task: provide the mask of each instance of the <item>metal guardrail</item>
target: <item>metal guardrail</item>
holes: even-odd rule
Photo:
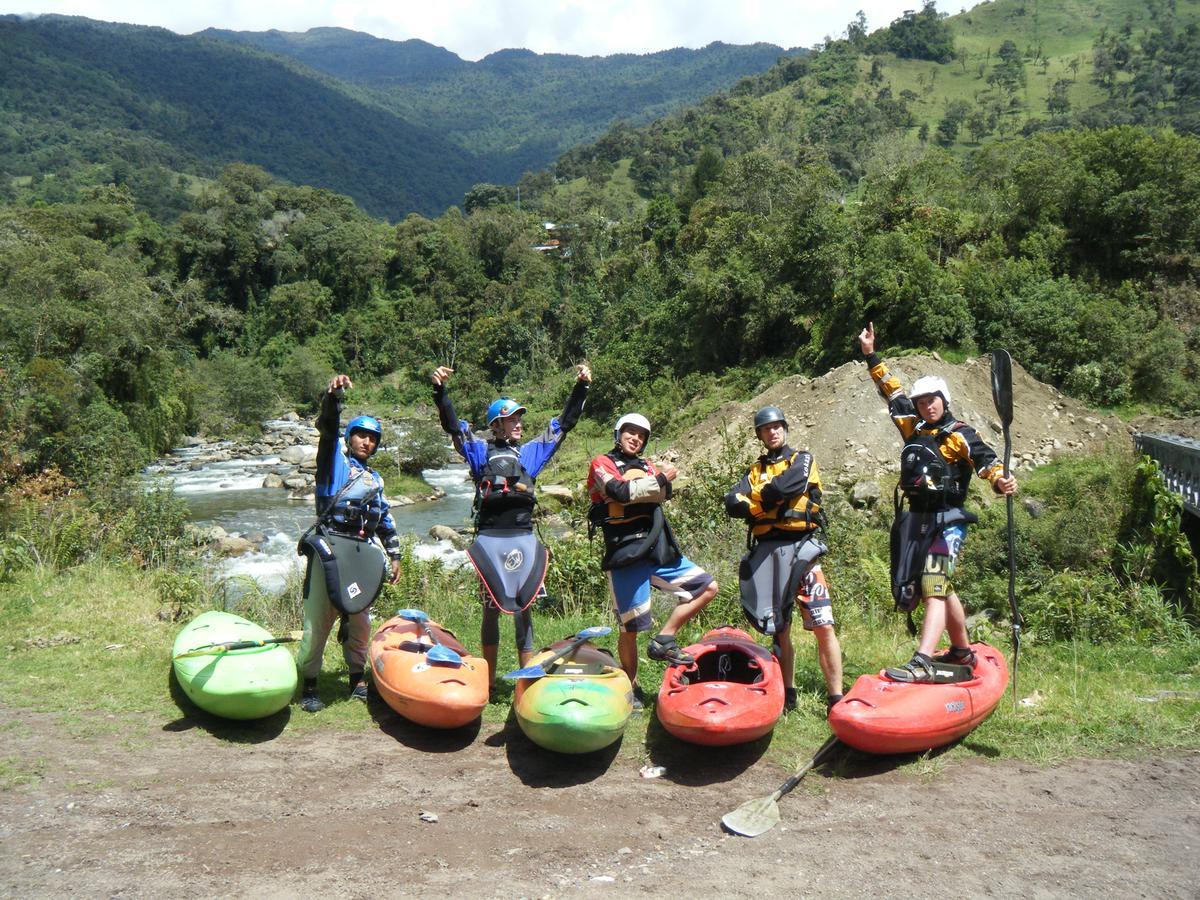
[[[1138,450],[1156,460],[1164,480],[1169,488],[1183,497],[1185,509],[1193,515],[1200,516],[1200,441],[1176,435],[1157,433],[1134,433],[1133,440]]]

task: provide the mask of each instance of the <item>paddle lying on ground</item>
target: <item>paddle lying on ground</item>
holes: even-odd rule
[[[429,624],[429,616],[421,610],[410,608],[397,610],[396,616],[421,625],[424,631],[433,643],[426,654],[428,661],[452,665],[462,665],[463,660],[459,653],[441,643]]]
[[[224,653],[230,651],[257,648],[277,644],[297,641],[301,639],[303,633],[299,631],[294,631],[285,636],[275,637],[266,639],[222,642],[206,645],[175,655],[174,659],[188,658],[197,656]]]
[[[777,802],[782,796],[794,789],[807,773],[824,759],[839,743],[839,739],[832,735],[813,757],[771,795],[748,801],[723,817],[721,821],[724,828],[732,833],[749,837],[756,837],[766,832],[779,822],[780,818]]]
[[[1004,441],[1003,471],[1006,478],[1010,475],[1011,444],[1010,427],[1013,417],[1013,407],[1011,357],[1006,350],[998,349],[991,353],[991,377],[993,398],[996,410],[1001,419]],[[1015,706],[1018,695],[1018,674],[1020,643],[1020,634],[1023,624],[1023,619],[1019,611],[1015,595],[1015,575],[1016,569],[1013,512],[1013,498],[1011,494],[1006,496],[1009,579],[1008,594],[1011,612],[1013,649],[1012,670],[1013,701]]]
[[[593,638],[609,634],[612,629],[608,626],[592,626],[577,633],[572,643],[544,662],[536,664],[507,673],[503,677],[508,680],[540,678],[548,674],[547,669],[555,663],[567,657],[577,648],[585,642]]]

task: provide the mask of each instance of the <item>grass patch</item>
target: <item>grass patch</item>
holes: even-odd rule
[[[0,791],[12,790],[21,786],[38,782],[43,778],[48,767],[47,760],[40,758],[31,760],[26,758],[9,756],[0,758]]]
[[[126,714],[143,714],[170,723],[182,716],[169,688],[170,647],[181,624],[159,619],[161,605],[153,577],[130,566],[90,563],[59,575],[33,570],[0,587],[0,643],[6,651],[0,665],[0,703],[62,714],[63,729],[74,736],[120,735]],[[935,756],[935,760],[986,756],[1048,763],[1074,757],[1199,748],[1200,652],[1192,639],[1153,648],[1028,641],[1021,656],[1020,694],[1041,696],[1038,705],[1015,708],[1007,695],[992,718],[964,741]],[[907,657],[912,645],[899,619],[878,602],[858,603],[854,575],[829,567],[848,680]],[[412,562],[400,586],[388,587],[377,605],[378,621],[400,606],[419,606],[458,633],[468,647],[478,647],[479,612],[473,573],[444,571],[435,563]],[[799,635],[796,680],[801,692],[799,711],[784,718],[777,727],[765,756],[788,768],[801,763],[825,740],[824,690],[812,639]],[[346,670],[335,641],[329,642],[320,686],[329,706],[319,716],[291,715],[283,729],[296,735],[322,730],[363,732],[377,727],[362,705],[346,699]],[[554,597],[555,609],[534,614],[539,642],[547,642],[611,620],[604,599],[585,593],[568,601]],[[678,752],[648,713],[632,718],[620,752],[632,759],[652,758],[661,751]],[[298,627],[300,609],[296,597],[243,597],[246,612],[274,627]],[[695,640],[705,628],[739,619],[734,579],[718,568],[724,581],[720,597],[682,635]],[[0,786],[10,788],[40,777],[40,764],[8,759],[0,765]],[[638,679],[652,698],[662,680],[663,664],[643,660]],[[563,565],[585,565],[595,549],[580,542],[559,552]],[[518,667],[509,630],[502,631],[500,670]],[[506,702],[488,706],[484,723],[498,725],[509,716]],[[222,737],[239,741],[255,726],[232,726]],[[999,647],[1008,648],[1003,629],[991,637]],[[918,757],[906,764],[919,767],[932,764]],[[661,622],[667,609],[661,605],[655,615]],[[601,642],[615,649],[612,635]]]

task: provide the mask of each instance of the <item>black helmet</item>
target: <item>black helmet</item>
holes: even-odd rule
[[[784,412],[778,406],[765,406],[757,411],[754,416],[754,428],[756,432],[760,427],[777,422],[781,422],[786,429],[788,425]]]

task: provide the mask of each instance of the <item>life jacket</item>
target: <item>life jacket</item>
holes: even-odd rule
[[[519,449],[510,445],[489,442],[486,461],[476,482],[474,509],[477,528],[532,528],[532,509],[536,506],[535,481],[521,463]]]
[[[624,504],[606,497],[598,499],[594,494],[589,519],[593,525],[610,526],[634,526],[635,528],[648,529],[655,510],[660,504],[644,502]],[[604,456],[611,461],[614,467],[623,479],[629,480],[658,475],[653,464],[640,458],[631,458],[615,451],[611,451]]]
[[[607,497],[601,488],[599,493],[593,492],[589,516],[589,538],[597,527],[602,529],[606,550],[600,567],[606,571],[621,568],[643,560],[649,560],[658,565],[669,565],[677,562],[682,555],[672,531],[663,514],[660,504],[653,502],[621,503]],[[653,464],[639,458],[630,458],[614,450],[605,455],[622,478],[628,480],[657,475]]]
[[[953,432],[962,427],[962,423],[952,420],[931,433],[917,429],[908,438],[901,452],[899,487],[914,510],[935,510],[961,506],[965,503],[971,476],[970,467],[964,461],[952,462],[940,451]]]
[[[820,507],[821,492],[815,464],[810,457],[811,472],[809,486],[805,492],[788,499],[772,510],[753,520],[749,527],[752,538],[759,538],[776,533],[780,536],[800,535],[824,526],[825,520]],[[749,470],[748,477],[752,489],[759,489],[791,467],[800,456],[802,451],[794,451],[770,461],[766,455],[759,457]]]
[[[387,513],[382,501],[383,489],[382,481],[374,471],[365,466],[356,466],[352,464],[349,478],[333,498],[331,504],[321,515],[321,520],[327,527],[336,532],[364,537],[372,537]]]

